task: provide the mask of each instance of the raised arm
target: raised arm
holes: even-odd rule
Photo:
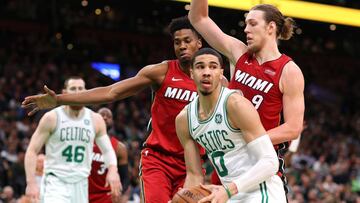
[[[302,73],[299,67],[295,63],[291,61],[285,66],[280,79],[280,89],[283,93],[283,105],[284,123],[277,127],[268,131],[270,137],[273,144],[278,144],[284,142],[293,140],[297,138],[300,134],[303,128],[303,123],[305,106],[304,101],[304,78]]]
[[[36,182],[36,177],[35,173],[36,171],[36,164],[37,154],[38,154],[56,125],[56,112],[47,112],[41,119],[34,133],[31,138],[29,145],[26,151],[24,163],[25,164],[26,180],[27,184],[26,191],[26,195],[32,199],[39,200],[39,187]]]
[[[208,15],[208,0],[191,0],[191,7],[189,13],[189,19],[191,23],[194,27],[211,46],[224,55],[229,58],[230,62],[235,64],[238,59],[242,54],[246,52],[247,48],[245,44],[239,40],[224,33],[215,23]]]
[[[200,153],[196,142],[192,138],[189,133],[189,129],[187,115],[187,111],[185,107],[178,115],[176,118],[176,132],[179,139],[184,149],[184,154],[186,166],[186,177],[184,185],[184,188],[198,185],[204,183],[204,177],[202,171]]]
[[[105,87],[100,87],[91,89],[74,94],[62,94],[56,95],[55,92],[45,87],[44,88],[46,94],[37,95],[26,97],[22,103],[22,107],[27,108],[33,108],[29,115],[35,114],[38,110],[52,108],[59,105],[87,105],[103,103],[108,103],[117,100],[123,99],[128,97],[134,95],[147,87],[159,85],[161,84],[164,78],[168,68],[167,61],[162,63],[147,66],[140,70],[137,75],[133,77],[113,84]]]

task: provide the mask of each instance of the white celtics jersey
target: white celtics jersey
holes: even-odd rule
[[[49,174],[50,173],[62,180],[69,183],[74,183],[88,177],[91,169],[91,156],[95,135],[95,130],[91,115],[91,110],[87,108],[84,108],[84,112],[82,117],[75,120],[66,115],[63,105],[53,110],[57,115],[57,124],[55,129],[46,142],[45,174]]]
[[[230,126],[227,116],[226,107],[227,100],[230,95],[236,91],[223,87],[213,113],[208,119],[200,121],[198,115],[198,110],[199,102],[197,98],[188,105],[188,117],[190,134],[206,151],[209,158],[213,164],[217,172],[222,183],[229,183],[234,180],[249,169],[256,162],[250,158],[247,152],[246,143],[242,135],[241,131]]]

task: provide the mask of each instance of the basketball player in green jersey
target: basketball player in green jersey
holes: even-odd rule
[[[201,167],[200,157],[196,143],[204,147],[209,158],[216,170],[223,185],[205,185],[201,186],[213,192],[208,196],[204,198],[199,202],[214,202],[218,203],[231,202],[241,202],[250,203],[254,202],[286,203],[286,198],[281,179],[276,174],[279,163],[270,139],[260,121],[259,115],[254,107],[249,101],[234,90],[221,86],[220,81],[223,73],[221,57],[214,49],[204,48],[194,54],[192,61],[191,75],[195,82],[199,96],[184,108],[176,118],[176,132],[184,149],[187,174],[184,187],[189,187],[204,183],[204,179]]]
[[[101,150],[105,163],[108,168],[108,172],[106,180],[110,186],[112,195],[118,197],[120,193],[121,187],[119,176],[117,172],[117,160],[109,138],[106,134],[106,126],[102,116],[83,106],[61,106],[48,112],[42,117],[38,126],[31,139],[25,158],[25,166],[27,186],[26,193],[33,201],[38,201],[40,192],[41,202],[64,203],[88,203],[88,177],[91,167],[91,156],[94,140]],[[44,174],[40,191],[35,179],[36,156],[40,151],[45,143],[45,155]],[[74,93],[86,90],[84,80],[78,77],[71,77],[65,81],[63,93]]]

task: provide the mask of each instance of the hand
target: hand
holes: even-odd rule
[[[120,198],[120,195],[122,190],[122,186],[120,180],[119,174],[118,174],[116,166],[112,166],[111,164],[108,169],[108,174],[107,172],[105,187],[109,186],[110,184],[112,199],[116,199],[116,200]]]
[[[22,103],[22,108],[30,108],[31,111],[27,114],[30,116],[34,114],[39,110],[53,108],[57,106],[57,98],[55,92],[50,89],[46,86],[44,86],[44,88],[45,94],[35,95],[26,97]]]
[[[180,187],[176,190],[179,191],[184,188]],[[171,200],[170,200],[166,203],[171,203],[173,201]]]
[[[38,197],[40,196],[39,193],[39,189],[38,185],[34,182],[32,183],[28,183],[26,189],[25,194],[26,192],[26,196],[28,196],[30,198],[31,202],[38,202],[40,198]]]
[[[229,199],[224,187],[220,185],[205,185],[201,184],[201,187],[210,191],[211,191],[211,194],[208,196],[201,199],[198,203],[209,203],[207,202],[216,203],[226,203],[228,199]]]

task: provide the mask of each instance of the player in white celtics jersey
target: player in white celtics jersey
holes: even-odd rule
[[[222,67],[223,63],[221,57],[214,49],[207,48],[199,50],[193,57],[191,75],[197,85],[198,97],[183,109],[176,118],[176,132],[184,149],[187,174],[184,188],[204,183],[204,177],[201,168],[201,161],[196,142],[205,148],[208,156],[215,168],[223,185],[201,185],[212,192],[210,195],[199,202],[221,203],[225,202],[258,203],[285,203],[286,199],[281,179],[276,174],[279,163],[271,141],[260,121],[259,115],[253,105],[245,98],[235,91],[224,87],[219,83],[223,73]]]
[[[25,156],[25,166],[27,186],[26,190],[26,194],[36,202],[39,198],[41,202],[60,203],[88,203],[88,177],[91,167],[91,155],[93,148],[94,139],[101,150],[104,157],[104,161],[108,168],[107,182],[110,186],[112,195],[119,196],[120,192],[120,183],[119,176],[117,172],[117,159],[111,144],[109,138],[106,134],[106,126],[102,116],[89,109],[82,106],[61,106],[46,113],[41,119],[37,128],[32,137]],[[35,179],[36,156],[42,148],[45,144],[45,157],[44,174],[40,191]],[[71,77],[65,81],[63,93],[74,93],[85,90],[85,84],[84,80],[78,77]]]

